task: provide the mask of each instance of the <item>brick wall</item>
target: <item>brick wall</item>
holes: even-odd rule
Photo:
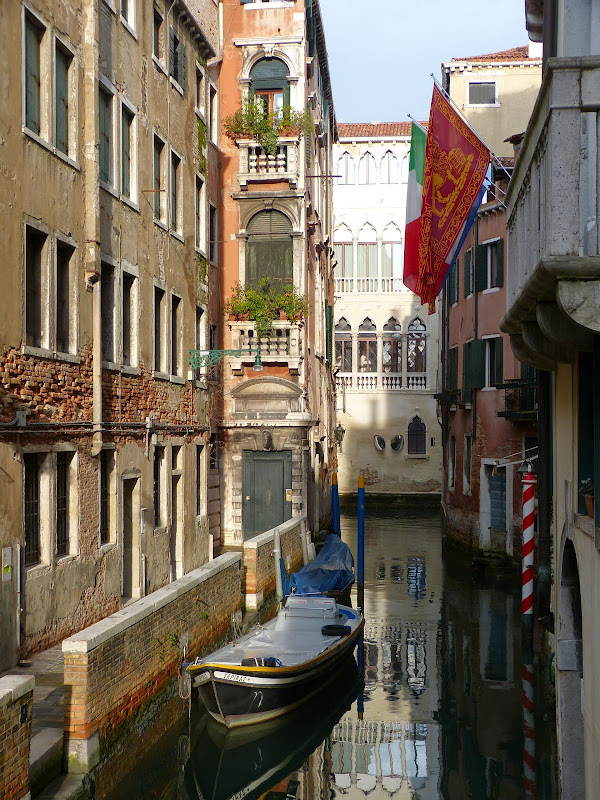
[[[244,542],[243,556],[245,572],[245,584],[246,608],[257,608],[263,600],[275,591],[275,567],[273,555],[274,535],[274,530],[270,530]],[[278,527],[280,532],[281,548],[281,553],[287,568],[289,556],[291,571],[295,571],[303,567],[302,546],[302,530],[304,518],[296,517]]]
[[[180,645],[188,638],[188,656],[195,656],[212,650],[229,632],[233,613],[241,607],[241,556],[235,552],[221,556],[208,564],[64,641],[65,733],[68,738],[69,771],[86,772],[98,763],[103,745],[127,718],[176,676],[180,655]]]
[[[34,680],[33,676],[21,677],[11,675],[0,678],[0,797],[4,800],[19,800],[29,795],[29,766],[30,742]]]

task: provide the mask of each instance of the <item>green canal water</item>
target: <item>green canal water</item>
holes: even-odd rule
[[[109,794],[97,787],[97,796],[115,800],[169,799],[178,800],[317,800],[366,797],[410,800],[527,800],[534,795],[524,784],[524,753],[519,576],[502,580],[474,580],[466,565],[444,558],[439,514],[401,510],[389,516],[367,517],[365,527],[365,634],[360,663],[365,679],[360,682],[357,669],[347,668],[323,693],[294,714],[276,722],[226,735],[221,726],[209,720],[200,708],[184,709],[182,717]],[[549,760],[542,737],[535,744],[535,797],[552,800]],[[356,518],[342,517],[342,536],[356,556]]]

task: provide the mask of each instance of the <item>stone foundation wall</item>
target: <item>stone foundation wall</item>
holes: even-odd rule
[[[243,557],[245,572],[245,580],[246,608],[253,609],[258,608],[264,599],[274,592],[276,587],[275,566],[273,555],[274,533],[273,529],[244,542]],[[290,571],[296,571],[303,566],[302,545],[303,517],[296,517],[277,527],[280,533],[281,547],[281,554],[287,569],[288,559]]]
[[[29,796],[29,768],[30,742],[34,680],[33,676],[22,677],[8,675],[0,679],[0,797],[4,800],[20,800]]]

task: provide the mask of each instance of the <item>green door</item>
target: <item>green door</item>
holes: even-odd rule
[[[243,451],[243,533],[245,539],[266,531],[291,518],[292,456],[291,451],[263,452]]]

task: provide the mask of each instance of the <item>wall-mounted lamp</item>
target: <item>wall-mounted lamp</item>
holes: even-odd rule
[[[264,369],[259,348],[255,350],[251,348],[246,349],[214,350],[191,350],[189,360],[190,367],[193,369],[214,364],[229,356],[240,358],[245,354],[251,355],[256,352],[253,365],[253,371],[260,372]]]

